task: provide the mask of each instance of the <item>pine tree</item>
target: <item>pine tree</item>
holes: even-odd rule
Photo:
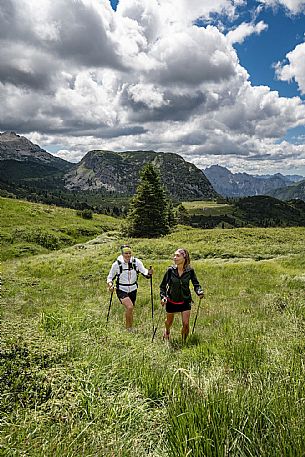
[[[159,174],[153,165],[150,163],[144,166],[140,174],[141,178],[135,194],[131,201],[127,217],[127,232],[129,236],[138,237],[157,237],[169,233],[170,229],[168,222],[169,221],[168,212],[168,204],[165,191],[160,179]]]
[[[167,218],[169,227],[172,228],[176,226],[177,224],[177,219],[173,204],[172,200],[168,197],[167,204]]]
[[[184,225],[189,225],[190,223],[190,215],[182,203],[177,207],[176,212],[177,223]]]

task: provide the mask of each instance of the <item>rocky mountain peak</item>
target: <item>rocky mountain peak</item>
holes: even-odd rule
[[[33,162],[51,165],[57,168],[63,169],[68,167],[69,162],[54,156],[30,141],[30,140],[23,136],[19,135],[12,131],[7,131],[0,134],[0,160],[3,161]]]
[[[204,172],[216,191],[223,196],[234,197],[242,197],[260,195],[269,194],[275,189],[287,186],[290,184],[292,179],[281,174],[280,172],[273,175],[251,175],[247,173],[233,173],[226,168],[218,165],[213,165],[205,169]]]
[[[87,153],[83,158],[66,176],[66,187],[71,190],[95,190],[102,189],[131,196],[135,192],[139,179],[141,170],[145,164],[151,162],[159,169],[162,180],[170,195],[177,199],[210,199],[218,197],[211,184],[202,171],[192,164],[185,161],[179,154],[150,151],[131,151],[119,152],[100,150],[94,150]]]
[[[15,133],[17,132],[11,131],[4,131],[6,132],[0,133],[1,141],[11,141],[13,139],[20,138],[20,136]]]
[[[49,154],[38,146],[39,145],[34,144],[24,136],[19,135],[12,131],[4,132],[0,135],[0,152],[7,152],[7,154],[14,155],[15,157],[20,156],[20,159],[22,159],[22,156],[30,156],[31,154],[35,155],[35,152],[39,151],[42,152],[46,159],[45,154]]]

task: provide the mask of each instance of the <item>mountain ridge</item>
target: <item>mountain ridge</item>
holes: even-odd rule
[[[293,181],[304,179],[304,177],[297,175],[290,175],[286,176],[280,173],[277,173],[273,175],[251,175],[245,172],[233,173],[228,169],[219,165],[213,165],[203,170],[204,172],[212,184],[215,190],[224,197],[243,197],[259,195],[273,195],[272,192],[276,189],[285,187],[291,185]]]
[[[230,197],[243,197],[259,195],[268,195],[282,200],[301,199],[305,201],[305,178],[298,175],[289,175],[285,176],[280,173],[272,175],[251,175],[247,173],[233,173],[226,168],[219,165],[213,165],[202,171],[193,164],[184,160],[182,156],[171,152],[141,151],[142,150],[118,152],[100,149],[95,149],[87,152],[80,162],[75,164],[57,157],[41,148],[26,138],[11,131],[0,133],[0,175],[1,187],[14,194],[19,185],[23,187],[22,195],[26,194],[27,188],[31,188],[31,192],[63,193],[70,193],[69,201],[74,193],[78,195],[94,192],[104,198],[115,195],[128,198],[135,193],[139,178],[141,168],[150,161],[160,170],[161,179],[171,197],[175,200],[205,200],[217,199],[221,196]],[[57,195],[54,201],[59,201]]]
[[[68,189],[83,190],[105,188],[109,190],[130,195],[134,194],[139,181],[140,171],[146,163],[152,162],[159,171],[162,180],[169,193],[177,199],[182,199],[186,196],[190,199],[210,199],[219,197],[202,171],[193,164],[186,162],[179,154],[151,151],[127,151],[121,152],[101,150],[91,150],[83,158],[65,177],[65,184]]]
[[[214,199],[220,197],[202,171],[193,164],[186,162],[179,154],[150,151],[130,151],[120,152],[101,150],[94,150],[87,152],[80,162],[75,164],[60,159],[45,151],[24,137],[18,135],[14,132],[4,132],[0,137],[0,180],[7,184],[6,190],[12,192],[16,184],[43,189],[44,191],[60,189],[65,192],[102,192],[104,196],[116,194],[123,195],[127,197],[134,194],[140,178],[140,171],[146,163],[151,162],[159,169],[162,180],[170,195],[174,200],[185,199]]]
[[[6,132],[0,133],[0,160],[15,160],[21,162],[31,161],[32,162],[42,162],[45,164],[53,166],[61,170],[66,170],[69,166],[70,162],[55,156],[41,148],[39,145],[33,143],[25,137],[18,134],[12,131],[8,131]]]
[[[293,199],[300,199],[304,201],[305,201],[305,178],[301,181],[295,182],[285,187],[274,189],[273,191],[268,194],[269,195],[278,199],[286,201]]]

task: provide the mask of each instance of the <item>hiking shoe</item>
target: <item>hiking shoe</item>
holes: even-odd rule
[[[128,328],[126,329],[128,333],[136,333],[136,330],[133,328]]]

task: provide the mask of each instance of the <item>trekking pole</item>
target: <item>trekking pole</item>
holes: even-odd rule
[[[154,329],[152,338],[151,342],[155,341],[154,340],[155,334],[156,336],[157,329],[159,325],[161,317],[163,313],[163,305],[162,307],[159,314],[156,326]]]
[[[108,310],[106,324],[107,325],[108,323],[110,312],[112,302],[113,296],[113,292],[114,292],[112,289],[111,293],[109,305]]]
[[[152,331],[154,335],[154,311],[153,294],[153,289],[152,276],[150,276],[150,280],[151,296],[151,307],[152,323]],[[150,271],[152,268],[152,266],[150,266]]]
[[[192,333],[193,335],[194,331],[196,324],[199,313],[200,306],[201,300],[200,298],[199,300],[197,310],[193,326],[192,331]]]

